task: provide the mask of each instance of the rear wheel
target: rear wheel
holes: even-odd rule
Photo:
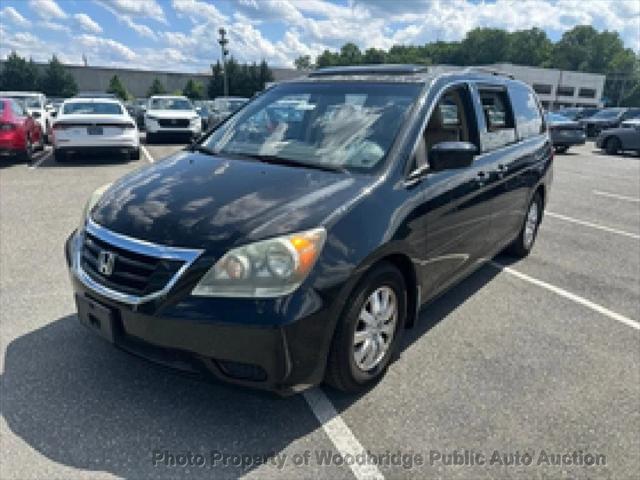
[[[606,152],[611,155],[617,154],[620,150],[621,148],[621,144],[620,140],[616,137],[611,137],[606,141],[605,148]]]
[[[347,307],[337,324],[329,355],[325,380],[335,388],[348,392],[357,392],[363,390],[377,381],[384,375],[394,353],[397,349],[406,318],[406,287],[402,274],[390,263],[382,263],[367,273],[346,303]]]
[[[555,147],[555,151],[556,153],[560,153],[562,154],[568,151],[569,147],[567,146],[557,146]]]
[[[64,163],[67,159],[67,153],[64,151],[59,149],[55,149],[54,152],[54,158],[57,163]]]
[[[33,159],[33,149],[34,149],[32,141],[30,137],[25,138],[25,150],[19,153],[20,160],[30,163],[32,163]]]
[[[146,144],[151,144],[155,142],[156,140],[156,135],[150,132],[147,132],[146,135]]]
[[[506,253],[519,258],[526,257],[530,252],[534,244],[542,217],[543,206],[540,194],[536,193],[530,203],[520,232],[518,236],[510,246],[506,248]]]
[[[139,160],[140,158],[140,148],[136,148],[129,151],[129,159],[132,160]]]

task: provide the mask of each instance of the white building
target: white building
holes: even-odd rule
[[[606,75],[581,72],[516,65],[509,63],[499,63],[482,67],[508,74],[530,85],[536,92],[545,109],[554,110],[563,107],[603,107],[602,98]],[[458,67],[446,65],[438,65],[430,68],[440,71],[446,71],[463,69],[468,67]]]
[[[606,75],[581,72],[514,65],[509,63],[501,63],[490,66],[491,67],[509,74],[515,78],[531,85],[538,95],[544,107],[553,110],[563,107],[603,107],[602,98]]]

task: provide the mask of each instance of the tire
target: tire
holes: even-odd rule
[[[146,139],[145,143],[147,144],[151,144],[155,142],[156,140],[155,134],[148,132],[146,134]]]
[[[556,146],[555,148],[555,152],[558,153],[563,154],[567,152],[569,148],[569,146]]]
[[[58,149],[54,149],[54,158],[57,163],[62,163],[66,162],[67,158],[67,153],[62,150]]]
[[[543,203],[540,194],[536,193],[530,203],[520,231],[517,237],[506,249],[505,253],[518,258],[523,258],[528,256],[534,246],[542,216],[543,210]]]
[[[129,159],[132,160],[139,160],[140,158],[140,148],[136,148],[129,151]]]
[[[31,164],[33,160],[33,146],[32,141],[30,137],[27,137],[25,141],[25,150],[19,153],[18,156],[20,160],[28,163]]]
[[[399,270],[389,263],[385,262],[376,266],[365,275],[346,302],[346,307],[338,321],[332,342],[328,358],[325,382],[339,390],[352,393],[360,392],[376,382],[383,377],[391,360],[399,346],[407,314],[407,294],[404,279]],[[380,317],[370,316],[374,309],[371,299],[374,294],[380,301],[379,306],[384,307],[384,295],[388,295],[387,304],[391,306],[395,302],[395,315],[386,316],[384,312],[387,308],[380,308]],[[361,316],[363,311],[369,314],[369,318],[377,323],[373,327],[367,327]],[[365,338],[359,343],[355,343],[356,331]],[[382,340],[386,339],[386,346],[373,340],[376,335]],[[369,352],[363,356],[358,354],[365,351]],[[367,339],[367,333],[373,336]],[[367,341],[371,347],[366,348]]]
[[[620,140],[616,137],[612,137],[608,139],[607,140],[605,144],[605,149],[607,154],[614,155],[618,153],[621,149],[621,144]]]
[[[41,132],[37,150],[39,151],[43,151],[45,147],[45,137],[44,133]]]

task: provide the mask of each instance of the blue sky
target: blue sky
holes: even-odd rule
[[[314,57],[325,49],[334,49],[351,40],[363,49],[370,47],[387,48],[395,44],[420,44],[435,40],[460,40],[468,30],[477,27],[496,27],[514,30],[536,27],[543,28],[554,41],[564,32],[578,24],[591,24],[601,30],[605,29],[619,32],[628,47],[640,52],[640,1],[632,0],[0,0],[0,57],[5,57],[12,50],[39,61],[47,60],[54,53],[64,62],[81,63],[84,54],[91,65],[129,66],[136,68],[187,71],[204,71],[221,56],[216,41],[218,28],[224,26],[229,32],[231,53],[241,61],[259,61],[264,58],[273,66],[290,66],[297,56],[308,54]]]

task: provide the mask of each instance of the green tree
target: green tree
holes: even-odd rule
[[[324,50],[322,54],[318,56],[316,60],[316,64],[319,68],[332,66],[339,65],[339,55],[328,50]]]
[[[347,43],[341,47],[339,58],[339,65],[357,65],[361,63],[362,59],[362,55],[360,50],[358,46],[353,43]]]
[[[119,99],[123,100],[127,100],[130,96],[127,90],[117,75],[114,75],[110,80],[108,90],[107,88],[107,93],[112,93],[116,95]]]
[[[304,55],[299,57],[294,60],[294,64],[297,70],[309,70],[312,68],[312,64],[310,55]]]
[[[507,53],[509,34],[505,30],[489,28],[475,28],[467,33],[462,42],[463,55],[463,59],[466,65],[479,65],[495,63],[503,61],[507,59]]]
[[[373,48],[368,48],[365,52],[362,58],[362,63],[367,64],[380,64],[385,63],[386,54],[385,54],[384,50]]]
[[[149,97],[155,95],[160,95],[166,93],[166,89],[158,78],[155,78],[148,90],[147,93],[147,97]]]
[[[265,83],[273,81],[273,74],[266,61],[263,60],[258,66],[256,63],[248,64],[239,64],[234,58],[230,58],[227,62],[227,71],[229,86],[229,95],[251,97],[257,92],[264,89]],[[222,66],[220,62],[216,62],[212,67],[212,75],[207,88],[209,98],[215,98],[224,94],[224,76]]]
[[[39,72],[32,59],[28,61],[13,51],[2,65],[0,72],[0,90],[25,91],[33,91],[39,89]]]
[[[40,90],[44,93],[49,96],[70,97],[75,95],[78,90],[77,85],[73,77],[64,67],[54,54],[44,71],[40,81]]]
[[[189,79],[186,84],[183,90],[182,89],[182,94],[192,100],[199,100],[204,98],[204,86],[201,82],[192,80],[194,79]]]
[[[518,65],[539,66],[543,66],[549,62],[553,45],[543,30],[537,28],[533,28],[528,30],[516,31],[509,35],[508,45],[505,53],[506,57],[505,60]]]

